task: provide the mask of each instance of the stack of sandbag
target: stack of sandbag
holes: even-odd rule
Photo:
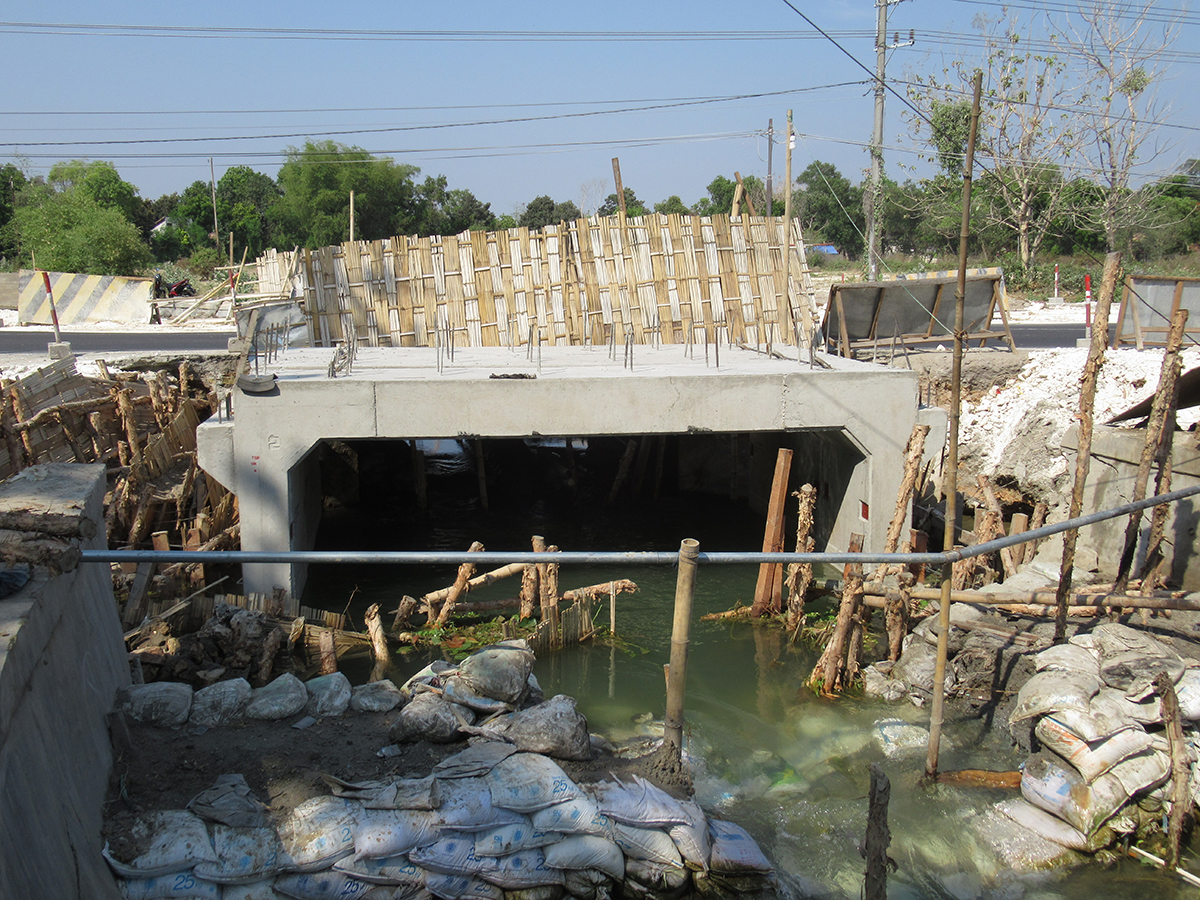
[[[745,830],[729,822],[709,821],[695,803],[678,801],[641,778],[579,786],[552,759],[500,742],[482,741],[441,762],[427,778],[355,783],[326,778],[334,794],[311,799],[272,823],[239,779],[223,780],[183,810],[143,815],[118,851],[106,846],[105,854],[128,899],[215,898],[245,900],[283,896],[304,900],[349,897],[387,898],[431,895],[442,900],[513,900],[556,900],[567,895],[584,900],[606,900],[616,894],[647,900],[679,897],[693,888],[753,892],[770,886],[774,877],[769,862]]]
[[[1037,673],[1021,688],[1010,721],[1014,727],[1031,727],[1040,747],[1023,765],[1022,800],[1001,804],[1002,812],[1044,837],[1071,848],[1092,851],[1111,842],[1115,834],[1135,831],[1147,818],[1161,815],[1164,787],[1170,776],[1170,758],[1162,724],[1161,704],[1152,683],[1156,675],[1165,670],[1175,683],[1184,720],[1200,720],[1200,670],[1189,669],[1171,647],[1151,635],[1111,622],[1034,656]]]

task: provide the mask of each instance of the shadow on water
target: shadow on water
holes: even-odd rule
[[[1012,793],[940,787],[928,791],[917,786],[926,760],[924,743],[892,757],[885,756],[876,723],[887,718],[927,727],[928,711],[906,702],[891,704],[850,697],[835,702],[814,696],[802,686],[819,654],[809,646],[790,647],[781,631],[726,621],[700,622],[698,616],[752,601],[757,567],[707,565],[698,570],[687,684],[687,748],[696,776],[697,797],[706,809],[745,825],[777,865],[788,893],[795,897],[859,898],[864,865],[858,849],[865,827],[870,762],[881,762],[892,782],[890,854],[900,867],[889,879],[889,898],[1013,899],[1170,897],[1179,892],[1176,881],[1130,861],[1018,875],[1003,861],[988,838],[1000,817],[993,805]],[[318,537],[318,549],[464,549],[478,539],[490,550],[525,550],[533,533],[566,550],[677,550],[683,537],[699,539],[701,550],[755,550],[761,548],[762,520],[743,504],[708,496],[673,496],[637,504],[572,503],[547,495],[496,502],[485,515],[471,489],[432,494],[427,516],[413,515],[384,495],[353,509],[328,509]],[[534,671],[548,696],[561,692],[575,697],[591,728],[615,741],[661,736],[675,579],[673,567],[615,568],[564,565],[559,580],[563,589],[627,577],[639,583],[639,593],[618,597],[616,647],[596,642],[542,655]],[[312,566],[304,600],[309,605],[340,611],[349,602],[356,623],[371,602],[392,610],[404,594],[418,596],[452,582],[454,566]],[[947,720],[940,767],[1014,770],[1023,759],[1009,742],[974,720]],[[399,656],[388,676],[401,682],[428,661],[428,655]],[[472,593],[472,600],[514,597],[520,585],[511,579]],[[450,478],[470,475],[467,459],[439,460]],[[353,676],[365,681],[369,663]]]

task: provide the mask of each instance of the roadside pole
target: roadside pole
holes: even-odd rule
[[[50,307],[54,337],[54,341],[48,345],[48,357],[53,360],[65,359],[72,355],[70,343],[62,341],[58,316],[49,275],[47,271],[43,271],[43,280]]]

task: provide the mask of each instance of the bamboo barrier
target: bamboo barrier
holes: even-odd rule
[[[682,216],[654,214],[642,217],[593,217],[550,225],[536,232],[525,228],[429,237],[397,237],[291,252],[270,250],[256,261],[260,292],[302,296],[314,346],[332,346],[354,335],[367,346],[437,346],[440,334],[450,333],[456,347],[521,346],[531,341],[553,345],[603,344],[611,335],[627,335],[634,343],[701,343],[719,338],[754,344],[809,342],[808,330],[802,323],[817,320],[813,302],[788,275],[783,218]],[[792,246],[801,240],[798,220],[792,222]]]

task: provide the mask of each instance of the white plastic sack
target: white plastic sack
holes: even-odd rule
[[[460,730],[460,715],[469,725],[475,721],[475,714],[467,708],[448,703],[434,692],[417,693],[403,708],[391,726],[389,733],[392,740],[398,743],[426,740],[438,743],[448,743],[463,739],[464,735]]]
[[[517,752],[517,748],[510,744],[497,741],[483,741],[471,744],[461,751],[443,760],[434,766],[433,774],[440,779],[484,776],[498,763]]]
[[[1101,689],[1093,700],[1093,706],[1111,711],[1113,715],[1143,724],[1162,724],[1161,701],[1156,694],[1139,701],[1135,701],[1127,697],[1124,692],[1117,689],[1105,687]]]
[[[567,870],[596,870],[618,881],[624,879],[624,857],[619,847],[608,839],[592,835],[571,835],[545,849],[546,864],[552,868]]]
[[[1058,710],[1052,715],[1056,720],[1089,743],[1105,739],[1133,726],[1139,726],[1139,723],[1128,715],[1124,708],[1124,700],[1118,705],[1110,701],[1103,690],[1092,699],[1089,710]]]
[[[490,720],[484,725],[469,732],[496,740],[511,742],[521,751],[539,753],[558,758],[574,760],[589,760],[592,753],[586,718],[577,711],[575,700],[565,695],[557,695],[551,699],[532,707]]]
[[[405,854],[376,859],[361,859],[346,857],[334,863],[333,869],[348,875],[358,880],[380,885],[419,888],[423,887],[428,873],[411,862]]]
[[[1103,660],[1128,651],[1136,651],[1145,656],[1160,656],[1169,657],[1178,655],[1170,646],[1152,635],[1120,623],[1104,623],[1092,629],[1090,637]]]
[[[408,856],[413,863],[431,872],[446,874],[480,875],[495,868],[496,858],[476,855],[474,838],[473,834],[451,834],[443,835],[434,843],[409,851]]]
[[[312,872],[328,867],[336,860],[353,852],[357,825],[356,817],[360,810],[358,804],[337,797],[315,797],[295,807],[279,826],[279,834],[284,850],[293,860],[292,870],[303,873]]]
[[[441,806],[437,811],[438,818],[443,827],[456,830],[477,832],[501,825],[519,823],[523,819],[519,813],[494,806],[486,778],[459,778],[438,781],[443,800]]]
[[[291,868],[294,862],[284,851],[276,830],[272,827],[233,827],[217,824],[212,827],[212,842],[220,862],[203,862],[196,865],[195,874],[200,878],[221,884],[246,884],[269,878]]]
[[[530,818],[522,816],[522,822],[499,826],[474,833],[475,853],[480,856],[499,857],[547,845],[560,839],[561,834],[535,827]]]
[[[280,895],[274,891],[274,878],[243,885],[226,885],[221,888],[221,900],[279,900]]]
[[[891,758],[912,754],[926,753],[929,742],[929,731],[925,726],[909,723],[901,719],[887,718],[876,721],[872,729],[873,738],[886,757]]]
[[[1042,743],[1074,766],[1089,784],[1121,761],[1150,747],[1151,739],[1140,726],[1132,724],[1127,728],[1097,742],[1088,742],[1053,716],[1047,716],[1040,719],[1034,732]]]
[[[342,672],[335,672],[330,674],[311,679],[305,683],[308,699],[306,706],[306,714],[315,717],[337,717],[344,714],[349,705],[352,689],[348,679]]]
[[[131,828],[128,838],[141,851],[132,860],[117,860],[106,846],[101,853],[113,870],[123,878],[149,878],[191,870],[199,862],[214,862],[218,860],[203,822],[200,818],[186,811],[170,810],[155,812],[139,817]]]
[[[1022,795],[1031,803],[1055,815],[1085,835],[1091,835],[1129,800],[1129,795],[1119,780],[1111,773],[1100,776],[1089,785],[1080,774],[1067,763],[1048,751],[1043,751],[1029,758],[1023,770],[1021,783]]]
[[[546,863],[544,851],[540,848],[535,848],[497,858],[495,867],[480,872],[480,877],[508,891],[523,890],[536,887],[562,885],[564,881],[563,871],[551,867]]]
[[[506,758],[494,766],[484,779],[490,789],[493,805],[519,812],[534,812],[548,806],[574,799],[581,795],[579,789],[560,767],[547,757],[534,753],[517,753]]]
[[[679,851],[684,863],[689,869],[706,872],[711,852],[711,846],[707,818],[699,805],[691,801],[681,801],[680,806],[689,819],[688,824],[677,824],[669,827],[668,832]]]
[[[1168,753],[1158,749],[1150,749],[1129,757],[1113,767],[1109,774],[1120,782],[1130,797],[1135,797],[1152,790],[1165,783],[1170,775],[1170,759]]]
[[[1087,711],[1092,697],[1100,690],[1099,678],[1082,673],[1072,674],[1050,670],[1036,673],[1020,688],[1016,705],[1010,717],[1010,722],[1016,722],[1036,716],[1069,709]]]
[[[709,824],[712,847],[709,865],[712,872],[722,874],[755,874],[764,875],[772,872],[773,868],[754,840],[745,829],[730,822],[710,819]]]
[[[192,725],[206,727],[216,727],[235,723],[241,720],[253,689],[245,678],[239,678],[219,682],[194,692],[189,720]]]
[[[581,900],[610,900],[612,889],[612,881],[611,877],[602,872],[594,870],[564,870],[564,885],[569,896]]]
[[[308,694],[303,682],[292,673],[284,673],[265,686],[252,691],[245,712],[247,718],[259,720],[279,720],[297,714],[305,708],[308,698]]]
[[[595,802],[585,796],[581,795],[570,800],[538,810],[532,814],[533,825],[538,831],[568,834],[592,834],[607,837],[613,821],[600,812]]]
[[[1173,683],[1181,677],[1185,668],[1181,659],[1172,652],[1170,655],[1148,656],[1140,651],[1134,650],[1106,657],[1102,662],[1100,668],[1101,677],[1106,685],[1126,692],[1130,699],[1140,699],[1153,690],[1153,681],[1159,673],[1166,672]]]
[[[1036,671],[1080,672],[1094,676],[1099,676],[1099,660],[1096,654],[1076,644],[1067,643],[1053,646],[1036,654],[1033,658]]]
[[[504,892],[504,900],[562,900],[564,893],[563,885],[542,885],[516,890],[509,890]],[[565,877],[565,873],[561,873]]]
[[[407,701],[407,695],[397,687],[391,680],[384,679],[379,681],[353,687],[350,702],[351,709],[362,712],[388,712]]]
[[[287,875],[277,878],[274,887],[279,894],[299,900],[341,900],[345,898],[362,897],[375,886],[368,882],[356,880],[341,872],[333,871],[322,871],[313,873]]]
[[[525,694],[535,658],[526,641],[511,641],[498,644],[473,653],[459,665],[459,674],[475,692],[486,697],[512,704],[518,704]]]
[[[435,812],[416,810],[374,810],[361,812],[354,840],[355,860],[394,857],[438,840],[439,832],[439,818]]]
[[[1059,818],[1020,798],[1016,798],[1004,801],[996,806],[997,810],[1021,826],[1043,838],[1068,848],[1090,853],[1095,850],[1088,837]]]
[[[644,860],[670,866],[682,866],[682,858],[674,842],[666,831],[658,828],[643,828],[616,822],[613,825],[612,839],[621,849],[628,859]]]
[[[676,800],[654,785],[635,775],[632,785],[619,780],[599,782],[592,786],[600,811],[610,818],[623,823],[643,827],[663,827],[678,824],[688,824],[689,818]]]
[[[494,714],[511,712],[514,708],[514,703],[489,697],[477,691],[465,677],[456,675],[444,678],[443,696],[446,700],[466,707],[485,716]]]
[[[638,859],[626,858],[625,877],[626,893],[631,880],[648,889],[652,894],[663,895],[673,895],[684,890],[690,877],[689,871],[685,867],[668,865]]]
[[[190,870],[147,878],[136,878],[119,882],[124,900],[221,900],[222,894],[220,885],[199,879]]]
[[[192,703],[193,691],[189,685],[175,682],[157,682],[150,684],[136,685],[124,688],[118,694],[117,705],[134,723],[164,727],[178,727],[187,722]]]
[[[429,873],[426,879],[426,891],[441,900],[503,900],[504,895],[502,889],[477,877],[472,876]]]
[[[1195,721],[1200,720],[1200,669],[1187,669],[1182,675],[1174,687],[1180,710],[1181,718],[1187,721]]]

